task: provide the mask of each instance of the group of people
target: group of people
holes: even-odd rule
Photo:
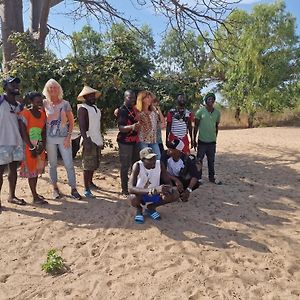
[[[215,96],[212,92],[205,96],[206,106],[194,114],[186,109],[186,99],[184,94],[177,95],[176,106],[168,112],[165,119],[159,105],[159,101],[151,91],[141,91],[136,95],[131,89],[124,92],[124,103],[113,112],[117,120],[119,132],[117,136],[120,161],[120,174],[122,193],[126,195],[136,209],[135,222],[144,223],[143,205],[147,206],[145,212],[154,220],[160,219],[160,214],[156,211],[157,207],[177,200],[188,201],[191,192],[201,184],[202,168],[202,160],[206,154],[208,161],[209,181],[215,183],[214,161],[220,112],[214,108]],[[2,187],[4,171],[8,168],[9,195],[8,202],[20,205],[26,205],[26,201],[16,196],[17,171],[20,164],[20,176],[27,178],[35,204],[47,204],[45,198],[37,192],[37,180],[44,171],[47,159],[49,168],[49,175],[53,188],[53,199],[61,198],[62,194],[58,186],[57,168],[58,152],[61,155],[71,189],[70,194],[75,199],[83,198],[77,190],[71,143],[71,138],[74,127],[74,117],[70,103],[63,99],[63,90],[59,83],[53,79],[47,80],[42,93],[32,92],[27,95],[28,105],[18,102],[20,78],[8,77],[3,82],[4,93],[0,98],[0,192]],[[96,99],[100,96],[100,92],[86,85],[76,99],[80,102],[77,111],[77,118],[83,145],[82,158],[84,185],[83,196],[94,197],[92,190],[100,189],[93,183],[93,174],[98,169],[100,161],[100,152],[103,147],[103,138],[101,134],[101,112],[96,103]],[[166,151],[164,148],[161,129],[166,128]],[[197,156],[190,154],[192,147],[197,151]]]
[[[20,164],[20,176],[27,178],[33,197],[33,204],[48,204],[43,196],[37,193],[37,182],[39,175],[44,172],[47,157],[49,169],[49,175],[53,188],[53,198],[57,199],[63,197],[58,186],[57,168],[58,152],[61,155],[67,174],[71,197],[78,199],[82,198],[76,187],[76,176],[73,161],[71,142],[72,133],[74,128],[74,117],[70,103],[63,99],[63,90],[59,83],[53,79],[48,80],[43,89],[43,93],[32,92],[27,95],[27,105],[16,101],[20,94],[19,89],[20,79],[16,77],[7,77],[3,82],[4,94],[0,96],[0,193],[3,185],[3,177],[6,167],[8,171],[9,193],[8,202],[19,205],[26,205],[26,200],[16,197],[17,171]],[[83,156],[84,193],[85,197],[93,197],[91,190],[99,188],[92,182],[93,172],[99,167],[100,157],[99,153],[104,144],[100,129],[101,113],[95,104],[96,98],[100,96],[100,92],[85,85],[78,97],[78,101],[84,102],[78,105],[78,121],[83,142]],[[1,200],[0,202],[0,213],[1,211]]]
[[[122,193],[130,199],[132,206],[136,208],[135,223],[144,223],[143,207],[145,207],[145,213],[155,220],[161,219],[160,214],[156,211],[157,207],[180,199],[185,202],[189,199],[190,193],[202,183],[202,160],[207,156],[209,181],[215,184],[223,184],[216,180],[214,164],[216,149],[216,141],[220,119],[220,112],[213,107],[216,99],[215,94],[209,92],[205,97],[205,106],[197,111],[195,115],[186,108],[186,96],[182,93],[176,96],[176,107],[167,112],[166,121],[160,109],[158,100],[153,93],[146,91],[138,92],[137,98],[133,90],[127,90],[124,94],[124,103],[120,108],[116,109],[114,113],[117,118],[119,131],[117,138],[121,168],[120,173]],[[163,147],[161,130],[166,127],[166,151]],[[191,154],[192,147],[198,152],[196,156]],[[128,172],[132,172],[129,179]]]

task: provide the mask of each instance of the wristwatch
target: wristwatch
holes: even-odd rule
[[[192,192],[192,189],[188,187],[186,190],[190,193]]]

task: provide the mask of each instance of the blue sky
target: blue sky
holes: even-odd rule
[[[141,8],[143,9],[134,8],[132,4],[136,0],[113,0],[109,2],[121,11],[124,12],[126,17],[131,17],[131,19],[135,19],[137,25],[148,24],[152,29],[157,44],[159,43],[165,31],[166,25],[166,20],[161,16],[155,15],[151,8]],[[51,10],[49,20],[49,24],[54,27],[61,29],[68,34],[70,34],[75,31],[80,31],[85,24],[90,24],[96,31],[103,31],[106,29],[105,25],[99,23],[93,19],[85,19],[75,22],[70,17],[66,17],[65,13],[71,10],[70,0],[58,5]],[[300,0],[285,0],[287,11],[291,12],[297,19],[297,32],[300,36]],[[272,0],[242,0],[237,6],[238,8],[250,11],[253,5],[260,3],[271,3],[276,1]],[[57,46],[53,41],[48,41],[48,45],[59,57],[63,57],[71,51],[68,46],[61,43],[59,50]],[[67,40],[65,44],[68,44]]]

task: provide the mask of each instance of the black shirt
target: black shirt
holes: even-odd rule
[[[124,105],[122,105],[119,110],[118,115],[118,126],[124,126],[133,125],[133,124],[138,122],[137,119],[137,113],[135,109],[133,108],[129,108]],[[117,142],[127,144],[134,144],[138,142],[138,132],[136,131],[131,131],[129,132],[119,132],[117,138]]]

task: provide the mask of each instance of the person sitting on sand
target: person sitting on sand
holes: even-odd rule
[[[199,187],[198,178],[198,171],[196,165],[196,157],[192,155],[187,155],[182,152],[184,148],[184,143],[180,140],[175,140],[167,143],[168,150],[166,150],[163,156],[162,161],[165,166],[173,184],[177,187],[180,194],[180,199],[184,202],[188,201],[189,198],[192,191]]]
[[[85,86],[79,95],[77,99],[85,103],[78,105],[78,121],[81,134],[83,141],[83,146],[82,159],[84,180],[84,184],[85,188],[84,195],[86,197],[94,197],[90,189],[99,189],[93,182],[93,176],[94,172],[98,169],[100,162],[100,152],[103,147],[103,139],[101,133],[101,128],[100,124],[101,120],[101,112],[99,108],[95,105],[96,99],[100,96],[100,92],[90,87]]]
[[[19,129],[18,120],[18,114],[21,110],[20,103],[16,101],[16,97],[20,94],[19,89],[20,79],[16,77],[8,77],[3,81],[4,95],[0,95],[0,193],[3,182],[3,175],[7,166],[8,168],[9,194],[8,202],[20,205],[26,205],[25,200],[17,198],[15,194],[17,179],[17,170],[19,163],[24,158],[23,143]],[[1,200],[0,202],[0,214],[1,212]]]
[[[46,140],[46,113],[41,109],[43,106],[43,95],[37,92],[33,92],[27,95],[32,107],[26,108],[20,113],[20,119],[19,123],[21,134],[25,144],[25,159],[21,162],[20,175],[22,177],[28,178],[28,182],[32,193],[34,204],[48,204],[48,202],[44,200],[42,196],[38,195],[36,189],[37,185],[38,175],[44,173],[46,156],[45,154]]]
[[[161,216],[156,210],[157,207],[179,200],[179,194],[176,187],[172,187],[172,183],[163,164],[157,159],[157,156],[149,146],[140,151],[140,160],[135,163],[129,181],[129,185],[128,185],[130,194],[129,197],[132,206],[136,208],[135,222],[139,224],[144,223],[143,207],[141,206],[147,204],[145,211],[148,216],[154,220],[160,220]],[[161,185],[162,180],[165,184]]]

